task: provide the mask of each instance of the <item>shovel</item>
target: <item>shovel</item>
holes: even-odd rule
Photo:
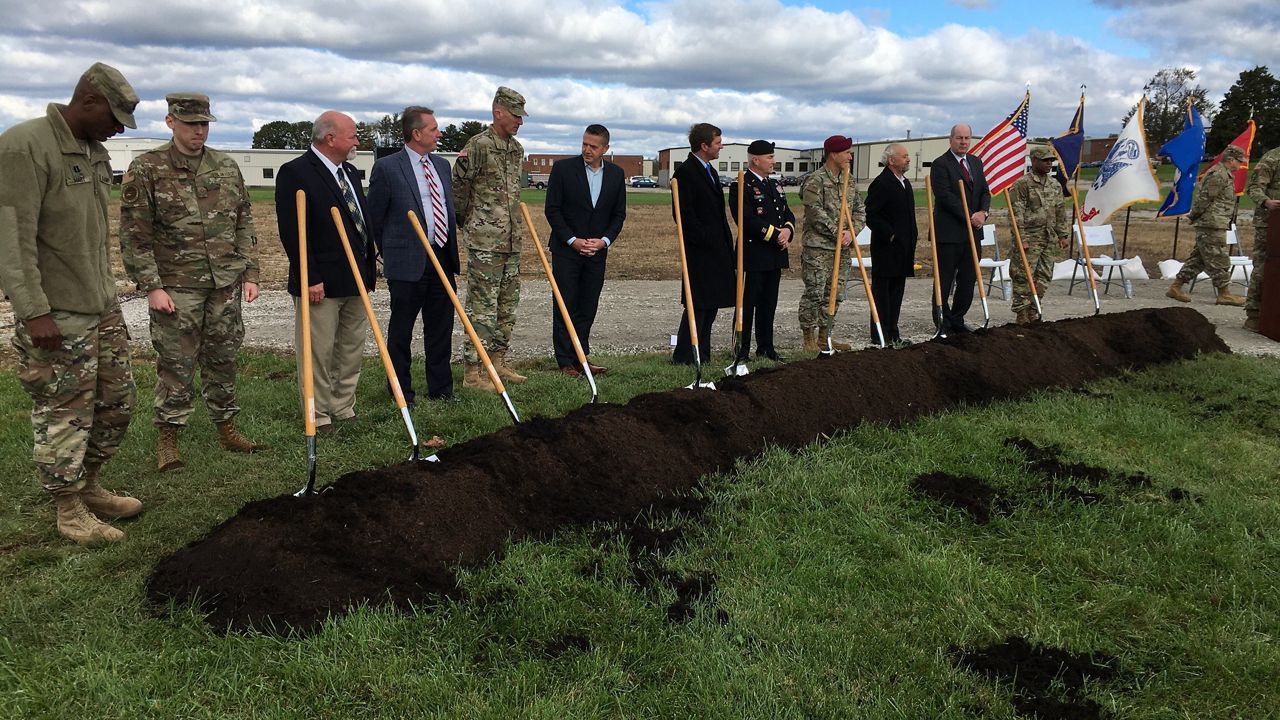
[[[986,292],[982,277],[979,253],[973,229],[972,222],[966,222],[966,226],[975,272],[977,287],[984,315],[984,329],[990,325],[990,315]],[[961,178],[958,183],[961,202],[966,218],[971,217],[970,209],[967,200],[967,196],[964,186],[964,182]]]
[[[1010,220],[1016,246],[1019,252],[1024,270],[1028,283],[1033,302],[1038,316],[1042,316],[1042,310],[1034,278],[1031,271],[1026,253],[1021,240],[1019,227],[1009,191],[1005,191],[1004,193],[1010,216]]]
[[[941,288],[940,271],[938,261],[935,225],[934,220],[934,199],[931,187],[931,177],[926,174],[925,183],[929,223],[929,240],[932,259],[932,268],[934,299],[934,305],[933,312],[936,329],[934,339],[947,337],[943,320],[945,316]]]
[[[860,248],[856,238],[852,244],[854,249],[860,273],[870,310],[871,316],[879,338],[879,346],[884,349],[887,345],[874,298]],[[842,203],[842,212],[847,220],[851,235],[853,232],[853,220],[847,203]]]
[[[694,304],[684,245],[683,231],[679,199],[678,180],[672,179],[671,186],[677,233],[677,241],[686,310],[686,314],[695,365],[695,380],[686,389],[703,388],[715,390],[713,381],[702,381],[702,368]]]
[[[840,209],[838,218],[833,269],[828,305],[828,312],[829,322],[826,335],[827,349],[820,352],[820,356],[830,357],[836,353],[831,340],[831,331],[834,326],[841,269],[842,238],[844,234],[846,214],[843,210],[849,182],[850,171],[846,168],[842,173],[840,197]]]
[[[503,384],[495,369],[487,352],[477,335],[458,298],[426,235],[414,210],[408,210],[407,216],[425,249],[427,256],[435,269],[443,287],[455,309],[473,346],[476,350],[496,390],[504,401],[507,410],[514,423],[518,424],[520,420]]]
[[[592,392],[591,403],[596,403],[598,398],[598,390],[591,369],[566,305],[555,278],[532,221],[526,204],[521,202],[520,207],[545,273],[552,289],[555,302],[564,322],[574,349]]]
[[[1100,300],[1096,285],[1096,281],[1086,239],[1085,230],[1080,215],[1076,190],[1073,186],[1071,191],[1076,224],[1081,242],[1081,249],[1084,259],[1085,270],[1089,281],[1090,290],[1095,308],[1095,316],[1100,314]]]
[[[298,498],[314,494],[316,474],[316,438],[314,384],[311,350],[310,302],[308,294],[309,282],[306,228],[306,192],[300,189],[296,193],[296,205],[298,236],[298,260],[301,292],[299,301],[302,327],[301,344],[304,415],[304,429],[308,461],[308,477],[304,488],[293,494]]]
[[[745,362],[740,361],[743,342],[750,343],[750,338],[742,338],[743,326],[745,278],[744,267],[744,184],[745,174],[740,169],[737,179],[737,219],[738,234],[736,252],[736,297],[733,353],[733,363],[724,369],[725,376],[744,376],[750,373]]]
[[[419,439],[393,365],[377,318],[373,308],[357,262],[352,251],[341,214],[337,207],[331,207],[331,215],[349,264],[366,313],[393,396],[409,436],[412,445],[410,460],[416,463],[420,459]],[[435,436],[427,443],[428,447],[441,447],[444,441]],[[438,458],[434,454],[424,460],[431,462],[438,462]]]

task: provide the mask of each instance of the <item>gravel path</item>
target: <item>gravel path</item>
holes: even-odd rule
[[[678,281],[627,280],[606,282],[596,323],[592,333],[592,350],[597,354],[666,351],[681,316]],[[522,277],[522,297],[510,355],[518,360],[550,356],[551,315],[553,304],[547,282]],[[260,349],[292,350],[293,314],[291,298],[282,290],[266,290],[256,302],[246,306],[247,346]],[[1280,356],[1280,343],[1242,329],[1243,309],[1213,305],[1211,287],[1206,281],[1197,285],[1191,305],[1217,326],[1218,332],[1236,353]],[[925,341],[934,334],[929,305],[933,287],[929,278],[909,279],[901,322],[902,337],[915,341]],[[1101,295],[1102,312],[1121,312],[1129,309],[1178,305],[1164,296],[1167,280],[1133,281],[1134,298],[1125,299],[1117,283],[1110,295]],[[777,346],[785,351],[801,345],[796,316],[802,284],[799,280],[783,279],[775,329]],[[1055,281],[1044,304],[1048,321],[1090,315],[1094,309],[1086,288],[1077,285],[1073,295],[1066,295],[1068,281]],[[836,336],[856,344],[869,342],[865,296],[860,283],[850,285],[850,301],[842,305]],[[125,315],[135,342],[150,348],[145,298],[137,297],[124,302]],[[712,346],[718,350],[728,349],[732,341],[732,310],[721,310],[715,325]],[[1013,321],[1008,302],[996,292],[987,299],[993,326]],[[389,313],[387,292],[380,288],[371,299],[384,328]],[[460,323],[455,322],[454,348],[456,360],[465,339]],[[976,298],[968,317],[973,324],[981,324],[983,311]],[[371,333],[366,352],[377,354]],[[458,292],[465,298],[465,282]]]

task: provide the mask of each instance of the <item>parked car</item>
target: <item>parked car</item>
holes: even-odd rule
[[[726,188],[736,181],[736,177],[732,177],[725,175],[720,175],[719,177],[721,186]]]
[[[629,181],[630,186],[634,188],[655,188],[659,187],[657,181],[647,176],[632,176]]]

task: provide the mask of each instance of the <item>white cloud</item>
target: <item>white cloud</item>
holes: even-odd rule
[[[325,0],[230,0],[214,10],[204,0],[22,3],[3,1],[7,28],[0,31],[0,127],[40,113],[48,100],[65,100],[78,74],[96,59],[119,66],[144,99],[138,115],[150,134],[164,114],[163,94],[181,89],[210,93],[218,118],[212,144],[246,145],[255,128],[272,119],[308,119],[331,107],[371,121],[414,102],[432,106],[443,123],[487,119],[494,89],[501,83],[524,93],[531,116],[520,136],[529,150],[576,150],[581,126],[598,121],[611,127],[615,152],[654,154],[659,147],[679,145],[692,122],[709,121],[721,126],[731,142],[766,137],[785,145],[811,146],[837,131],[863,139],[941,134],[955,121],[969,121],[981,133],[1018,105],[1026,81],[1033,84],[1031,133],[1053,136],[1067,127],[1082,81],[1090,86],[1089,132],[1113,131],[1145,82],[1161,65],[1156,59],[1120,57],[1063,34],[1036,32],[1008,38],[988,29],[949,24],[917,37],[897,35],[856,14],[782,5],[775,0],[659,1],[630,10],[602,0],[484,0],[468,3],[374,0],[353,11],[349,4]],[[1202,84],[1220,95],[1243,67],[1199,53]],[[1159,4],[1127,7],[1130,13],[1160,13]]]

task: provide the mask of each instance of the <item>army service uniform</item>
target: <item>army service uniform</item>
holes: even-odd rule
[[[1255,204],[1254,217],[1254,242],[1252,255],[1253,267],[1245,308],[1246,318],[1256,323],[1261,309],[1263,273],[1267,255],[1266,250],[1269,211],[1262,206],[1267,199],[1280,200],[1280,148],[1275,148],[1266,153],[1253,169],[1246,191]]]
[[[802,184],[800,192],[805,208],[803,224],[803,246],[801,256],[804,291],[799,304],[799,322],[802,330],[816,328],[818,338],[827,337],[834,322],[834,316],[827,314],[839,224],[841,176],[827,169],[824,165],[809,175]],[[844,226],[855,237],[859,228],[865,225],[865,208],[851,179],[846,196],[855,227]],[[852,248],[843,248],[837,293],[836,311],[845,297],[845,289],[851,270],[851,265],[843,255],[845,250],[852,252]]]
[[[236,357],[244,336],[241,308],[242,284],[258,281],[254,231],[249,197],[238,167],[229,155],[206,147],[199,157],[183,155],[172,142],[136,157],[123,181],[120,232],[123,261],[129,276],[144,293],[163,288],[171,297],[176,309],[172,314],[150,310],[151,339],[158,358],[153,417],[156,425],[185,426],[193,409],[193,378],[198,363],[209,418],[217,425],[231,420],[238,411],[235,393]]]
[[[1212,168],[1200,182],[1188,217],[1196,228],[1195,246],[1186,262],[1176,275],[1176,282],[1188,282],[1203,270],[1209,275],[1215,288],[1221,292],[1229,286],[1231,273],[1230,262],[1225,243],[1225,232],[1229,227],[1235,208],[1234,178],[1224,164],[1220,163]]]
[[[503,140],[489,127],[469,140],[454,167],[455,204],[460,237],[467,250],[467,312],[477,334],[490,353],[504,354],[508,348],[515,323],[520,289],[519,269],[522,232],[519,221],[520,185],[524,152],[521,143],[514,137]],[[468,343],[464,351],[465,362],[473,365],[480,361],[475,349]]]
[[[778,234],[784,229],[790,229],[795,240],[795,217],[776,181],[770,178],[761,178],[749,169],[744,174],[742,225],[739,229],[739,242],[746,242],[743,248],[744,286],[742,335],[737,360],[746,361],[750,354],[752,328],[755,324],[757,355],[776,358],[773,327],[782,268],[789,268],[788,251],[778,243]],[[729,187],[729,212],[736,223],[738,218],[738,189],[736,179]]]
[[[1051,281],[1054,265],[1061,255],[1059,240],[1070,235],[1069,215],[1064,202],[1062,187],[1050,174],[1038,175],[1032,171],[1013,182],[1009,190],[1009,198],[1012,204],[1022,242],[1026,247],[1026,259],[1034,279],[1037,296],[1043,298]],[[1015,245],[1016,239],[1012,238],[1007,257],[1011,260],[1009,268],[1013,291],[1011,310],[1016,313],[1034,309],[1030,287],[1022,261],[1022,257]]]

